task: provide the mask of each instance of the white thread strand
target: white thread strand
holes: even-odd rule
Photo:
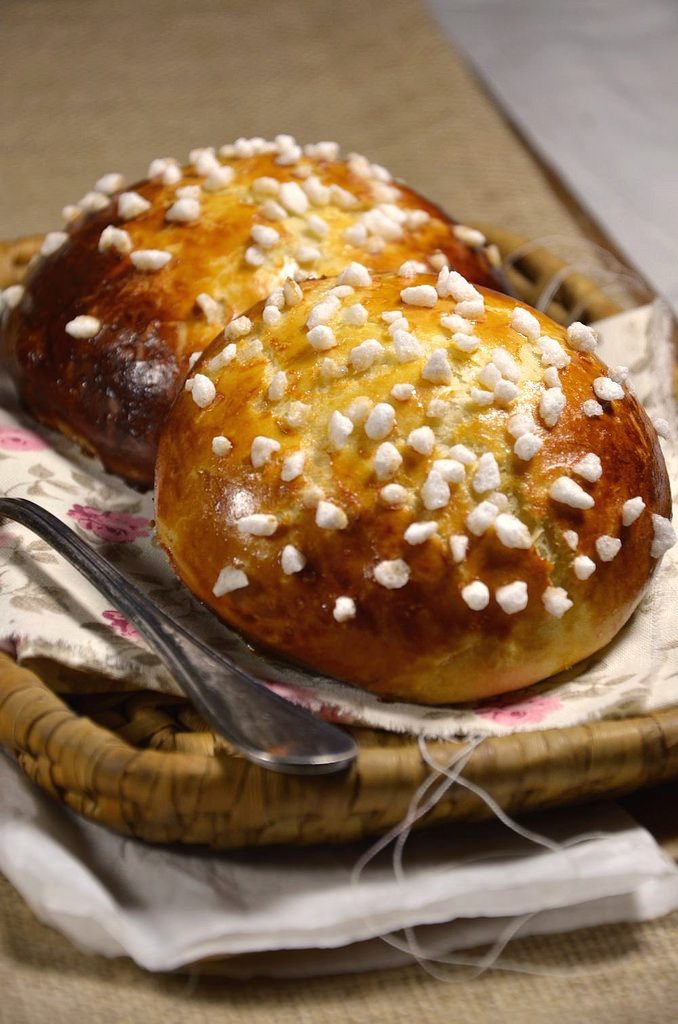
[[[403,861],[405,847],[414,824],[438,803],[449,789],[456,784],[478,796],[505,827],[527,841],[554,852],[567,853],[571,847],[586,841],[606,838],[607,833],[599,831],[580,834],[562,843],[522,826],[503,810],[489,793],[476,784],[463,777],[462,773],[476,748],[483,742],[484,736],[472,738],[443,764],[436,762],[428,747],[426,737],[419,737],[418,744],[421,757],[431,770],[412,796],[404,819],[373,844],[357,861],[351,875],[351,885],[356,887],[366,866],[393,842],[392,865],[395,879],[402,885],[407,881]],[[410,956],[427,974],[439,981],[454,982],[472,980],[492,968],[534,975],[580,977],[598,973],[597,971],[565,970],[561,972],[533,965],[500,959],[510,942],[518,936],[525,924],[541,913],[536,911],[512,917],[479,958],[454,953],[439,955],[427,952],[420,942],[415,926],[407,925],[397,932],[380,936],[381,940],[393,948]],[[497,854],[489,850],[486,855],[476,855],[463,859],[458,863],[470,863],[493,859]],[[440,970],[439,967],[470,968],[459,977],[449,971]],[[515,851],[516,859],[525,856],[524,851]],[[502,858],[512,856],[502,851]]]
[[[357,885],[363,870],[371,861],[402,833],[410,834],[412,825],[438,802],[454,782],[454,778],[447,777],[440,780],[440,770],[434,765],[434,770],[419,786],[411,798],[406,814],[403,820],[382,836],[358,859],[351,873],[351,886]],[[448,768],[463,759],[463,767],[477,746],[481,743],[483,738],[476,737],[461,749],[455,752],[448,763]],[[434,794],[421,810],[420,802],[429,788],[433,786],[436,782],[440,783]]]

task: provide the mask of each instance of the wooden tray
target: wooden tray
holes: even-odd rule
[[[151,842],[207,844],[219,848],[286,843],[339,842],[383,833],[405,817],[414,794],[431,773],[414,739],[361,728],[352,730],[361,748],[357,763],[343,776],[309,779],[273,774],[250,764],[217,738],[187,701],[154,692],[105,692],[105,680],[71,675],[69,697],[61,699],[45,682],[52,677],[47,666],[19,667],[8,657],[0,654],[0,742],[43,790],[81,815],[117,831]],[[506,811],[516,812],[630,792],[642,786],[678,777],[678,709],[646,716],[488,739],[474,751],[464,769],[464,777],[483,788]],[[596,319],[619,311],[619,306],[582,275],[565,275],[547,310],[557,320]],[[554,255],[536,249],[515,262],[508,276],[517,294],[533,304],[563,264]],[[478,819],[492,815],[486,803],[467,789],[453,785],[418,825],[444,821]],[[17,281],[40,240],[30,239],[0,246],[0,287]],[[447,763],[464,745],[450,741],[428,744],[436,762]],[[522,240],[512,234],[484,229],[503,254],[517,250]]]

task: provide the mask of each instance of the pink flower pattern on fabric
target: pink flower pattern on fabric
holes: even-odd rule
[[[102,616],[108,623],[110,627],[115,633],[124,638],[131,640],[140,639],[141,635],[119,611],[109,609],[102,612]]]
[[[344,713],[339,709],[320,700],[313,694],[301,687],[297,687],[283,682],[264,680],[266,687],[292,703],[305,708],[323,720],[332,723],[349,725],[359,723],[358,719],[348,711]]]
[[[521,700],[514,701],[508,700],[500,705],[480,706],[475,709],[478,715],[490,719],[500,725],[536,724],[541,722],[547,715],[560,709],[562,705],[560,697],[548,696],[536,696]]]
[[[115,543],[127,543],[149,535],[149,520],[144,517],[135,516],[125,513],[118,513],[97,509],[92,507],[75,504],[68,510],[68,516],[74,519],[80,527],[91,532],[104,541]]]
[[[5,426],[0,426],[0,449],[8,451],[35,451],[47,448],[49,446],[36,434],[29,430],[17,427]]]

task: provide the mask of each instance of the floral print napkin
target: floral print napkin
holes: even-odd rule
[[[173,574],[163,553],[154,545],[152,496],[142,495],[102,471],[97,462],[80,454],[65,437],[43,430],[18,410],[9,395],[0,391],[0,491],[6,495],[26,497],[46,507],[102,553],[168,613],[217,648],[238,659],[280,693],[330,719],[432,738],[499,735],[514,731],[566,726],[607,716],[618,716],[678,703],[678,616],[674,615],[678,596],[678,553],[675,547],[665,558],[639,610],[610,646],[573,669],[522,692],[474,706],[430,707],[383,701],[359,689],[263,658],[198,605]],[[92,672],[92,687],[155,689],[177,693],[177,685],[132,625],[43,541],[10,521],[0,522],[0,645],[21,660],[46,657],[62,667]],[[607,362],[630,365],[635,388],[651,413],[672,420],[670,324],[658,305],[622,314],[600,325]],[[678,495],[675,449],[665,442],[674,495]]]

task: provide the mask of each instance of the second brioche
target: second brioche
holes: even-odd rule
[[[386,170],[356,155],[342,161],[333,142],[301,148],[286,135],[271,142],[243,139],[220,150],[193,150],[188,167],[166,158],[151,162],[148,179],[126,190],[119,175],[105,175],[79,205],[65,211],[72,218],[64,231],[49,233],[23,285],[13,288],[0,329],[0,352],[26,406],[42,421],[63,431],[101,458],[106,468],[145,488],[152,486],[159,429],[192,361],[223,328],[290,276],[297,280],[335,275],[346,262],[356,258],[375,270],[395,269],[408,260],[415,269],[451,264],[480,284],[496,284],[481,234],[457,225],[430,202],[390,176]]]

